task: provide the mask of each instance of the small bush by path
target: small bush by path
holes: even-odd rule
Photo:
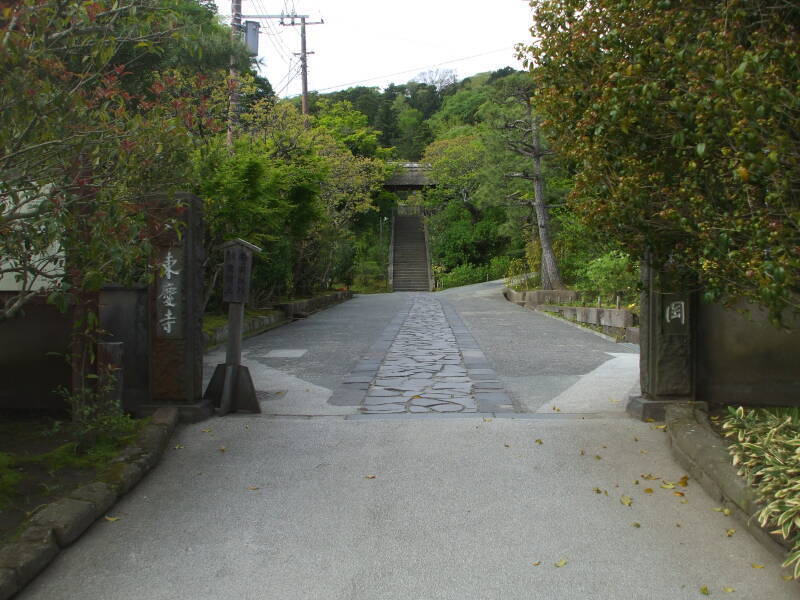
[[[744,475],[755,488],[763,505],[757,514],[761,526],[771,528],[772,532],[790,541],[792,548],[784,566],[793,566],[795,579],[800,577],[800,407],[784,408],[759,408],[731,407],[728,414],[722,421],[723,434],[734,441],[729,448],[733,458],[733,463],[740,467],[739,475]]]

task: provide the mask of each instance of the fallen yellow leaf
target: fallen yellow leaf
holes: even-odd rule
[[[678,484],[682,487],[687,487],[688,485],[689,477],[686,475],[682,476],[678,482]]]
[[[184,448],[184,446],[180,444],[176,444],[174,447],[175,450],[179,450]]]
[[[247,489],[251,491],[255,491],[261,489],[257,486],[249,486]]]
[[[680,497],[684,497],[686,493],[678,491],[674,491],[673,494],[675,496]]]
[[[105,520],[109,522],[114,522],[119,520],[121,518],[119,517],[104,516]]]
[[[729,593],[735,592],[735,589],[731,587],[723,586],[722,589],[724,592]]]
[[[710,592],[708,586],[704,586],[706,585],[700,587],[700,593],[704,595],[710,595]]]
[[[731,509],[727,508],[724,508],[722,511],[723,515],[728,516],[730,516],[732,513]]]
[[[226,451],[226,447],[225,446],[221,446],[217,449],[221,452],[225,452]]]
[[[647,494],[653,494],[654,492],[655,491],[651,488],[646,488],[642,491]]]
[[[731,537],[736,533],[736,529],[731,528],[726,530],[726,535],[727,537]]]
[[[209,428],[204,429],[200,430],[204,433],[209,433],[213,430]]]
[[[562,567],[566,565],[568,561],[566,559],[562,558],[553,565],[558,568]]]
[[[595,459],[600,460],[602,459],[602,456],[598,455],[594,455]]]
[[[642,473],[641,478],[647,480],[656,480],[660,479],[660,477],[651,473],[647,473],[649,474],[643,474]]]
[[[627,506],[631,506],[633,501],[632,498],[626,495],[623,495],[620,500],[623,505]]]
[[[751,563],[751,567],[754,569],[761,569],[765,568],[764,565],[759,564],[755,563]]]
[[[364,479],[374,479],[377,477],[374,475],[368,475],[364,477],[366,478]]]
[[[644,422],[651,423],[655,422],[655,419],[652,418],[648,418],[644,420],[646,421]]]
[[[638,522],[633,522],[632,525],[635,528],[640,528],[641,526],[642,525]]]
[[[543,444],[543,440],[541,439],[536,439],[535,442],[536,444],[541,445]]]
[[[491,422],[492,420],[492,418],[488,418],[484,417],[483,420],[485,422]]]
[[[640,450],[640,453],[644,455],[648,454],[648,451],[646,450]]]
[[[536,561],[531,563],[533,564],[531,565],[535,566],[539,566],[541,563],[541,561]]]
[[[686,499],[682,499],[680,502],[683,504],[687,504],[688,502],[688,500]]]
[[[662,483],[660,487],[663,489],[674,489],[676,485],[670,482],[664,482],[666,483]]]
[[[782,577],[784,581],[791,581],[795,578],[791,575],[784,575]]]

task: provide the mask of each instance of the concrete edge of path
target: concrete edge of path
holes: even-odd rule
[[[133,488],[159,461],[178,422],[178,409],[173,407],[162,407],[153,414],[150,421],[141,431],[134,442],[120,453],[112,462],[110,470],[102,479],[75,489],[56,501],[38,508],[24,525],[18,537],[12,541],[0,546],[0,600],[8,600],[34,579],[61,551],[75,541],[98,519],[104,515],[119,499]]]
[[[750,534],[775,556],[784,560],[790,547],[790,543],[779,536],[771,534],[759,525],[755,515],[759,509],[757,492],[748,483],[746,479],[738,474],[729,454],[727,442],[710,427],[704,403],[680,403],[666,407],[666,425],[672,455],[681,466],[685,468],[691,478],[698,482],[710,496],[731,510],[731,514],[747,529]]]

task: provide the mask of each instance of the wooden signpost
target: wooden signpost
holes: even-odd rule
[[[239,410],[261,413],[260,406],[257,399],[252,378],[247,367],[241,365],[241,349],[244,309],[249,293],[253,252],[261,252],[261,248],[237,238],[224,244],[223,289],[223,301],[229,303],[228,341],[225,364],[217,365],[211,380],[204,395],[204,399],[210,400],[220,416]]]

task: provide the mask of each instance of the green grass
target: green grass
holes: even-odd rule
[[[756,515],[761,526],[789,541],[792,548],[783,566],[793,567],[794,578],[800,578],[800,407],[747,408],[741,407],[729,407],[729,412],[721,421],[722,429],[726,437],[732,440],[729,450],[733,458],[733,464],[739,467],[739,474],[745,476],[756,491],[762,506]]]
[[[26,420],[4,423],[0,428],[5,451],[0,453],[0,510],[12,507],[20,501],[20,491],[23,487],[29,491],[33,485],[41,487],[46,492],[63,488],[63,482],[59,482],[60,474],[66,470],[83,472],[89,475],[98,475],[108,468],[122,449],[132,442],[147,420],[133,421],[113,435],[97,432],[93,435],[80,435],[75,431],[72,423],[53,422],[48,420]]]

